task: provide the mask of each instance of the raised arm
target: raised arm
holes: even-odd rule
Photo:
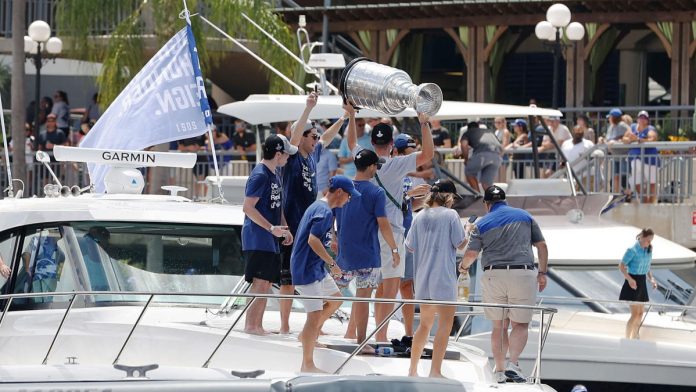
[[[346,108],[350,105],[350,110],[346,109],[347,113],[348,113],[349,121],[347,133],[347,144],[351,155],[357,144],[357,128],[355,116],[355,111],[353,107],[349,104],[343,107]]]
[[[429,116],[423,113],[419,113],[418,118],[421,125],[422,141],[422,150],[416,153],[416,166],[420,166],[426,163],[431,161],[434,155],[434,144],[432,134],[429,123],[428,124]]]
[[[316,93],[312,91],[307,98],[305,108],[302,114],[291,130],[291,136],[290,143],[295,146],[299,145],[305,125],[307,122],[312,109],[316,106],[318,97]]]
[[[346,111],[342,117],[341,117],[328,128],[320,137],[320,141],[324,146],[328,146],[332,141],[340,129],[343,123],[344,123],[344,119],[348,116],[348,111],[345,107],[350,105],[344,105],[344,109],[346,109]]]

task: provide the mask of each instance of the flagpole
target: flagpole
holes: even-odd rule
[[[3,140],[6,162],[8,178],[8,187],[7,189],[9,197],[14,197],[13,186],[13,181],[9,156],[9,151],[7,141],[7,137],[4,119],[4,114],[1,96],[0,97],[0,121],[2,128],[2,132]]]
[[[214,140],[214,136],[212,131],[213,125],[211,124],[207,124],[208,141],[207,145],[211,152],[213,159],[213,163],[216,181],[216,183],[218,190],[218,196],[222,204],[226,202],[223,192],[221,182],[222,184],[218,163]],[[186,0],[183,0],[184,14],[186,22],[190,28],[191,24],[190,17],[190,13],[187,6]],[[194,60],[192,56],[192,64],[195,68]],[[217,199],[216,197],[211,200]]]

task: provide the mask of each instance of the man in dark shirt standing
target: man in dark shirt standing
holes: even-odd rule
[[[440,120],[436,119],[430,119],[431,127],[431,133],[432,131],[434,146],[438,147],[452,148],[452,143],[450,135],[448,129],[441,126]]]
[[[502,147],[494,133],[486,129],[481,129],[479,123],[475,122],[469,122],[464,133],[460,136],[460,148],[465,161],[465,172],[466,178],[470,186],[479,192],[479,181],[484,190],[492,185],[498,173],[498,170],[502,163]],[[473,152],[469,154],[469,146],[473,147]]]
[[[241,154],[241,159],[254,163],[256,159],[256,139],[254,133],[247,129],[247,125],[246,122],[240,119],[235,119],[235,132],[232,137],[232,142],[233,140],[235,150]]]
[[[52,151],[55,145],[62,145],[66,144],[67,140],[66,134],[60,129],[58,129],[56,121],[56,115],[52,113],[47,116],[45,127],[38,135],[38,146],[41,151]]]
[[[243,209],[245,216],[242,232],[242,246],[245,262],[245,280],[252,284],[248,292],[267,294],[273,282],[279,282],[281,265],[279,244],[276,238],[282,238],[282,245],[290,245],[294,239],[287,227],[282,211],[282,200],[281,183],[275,169],[286,165],[289,155],[297,153],[297,148],[293,146],[281,135],[271,135],[263,144],[263,160],[252,171],[247,180]],[[262,325],[266,302],[266,298],[256,298],[253,304],[249,307],[246,318],[245,332],[258,335],[267,334]]]

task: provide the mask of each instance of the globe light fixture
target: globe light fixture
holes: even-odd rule
[[[549,7],[546,13],[546,20],[538,22],[535,28],[535,34],[538,39],[542,41],[550,41],[552,46],[554,58],[553,67],[553,76],[552,107],[558,108],[559,100],[559,83],[558,79],[559,71],[558,69],[564,45],[562,41],[563,34],[570,41],[579,41],[584,38],[585,32],[583,25],[577,22],[571,22],[572,15],[570,9],[564,4],[557,3]]]
[[[40,95],[41,69],[46,59],[54,59],[62,50],[62,41],[57,37],[51,37],[51,28],[47,22],[40,20],[36,20],[29,25],[28,30],[28,35],[24,37],[24,49],[27,59],[33,63],[36,69],[35,96],[35,108],[34,129],[36,134],[38,134],[40,123],[39,119],[40,111]]]

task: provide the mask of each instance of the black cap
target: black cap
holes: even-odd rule
[[[267,137],[263,145],[263,151],[266,152],[281,152],[281,153],[285,152],[285,145],[284,140],[277,135],[271,135]]]
[[[379,123],[372,129],[371,134],[371,140],[373,144],[378,145],[387,145],[393,141],[393,130],[391,126],[383,123]]]
[[[484,201],[489,202],[493,202],[505,200],[506,196],[503,189],[496,185],[492,185],[485,190],[484,197]]]
[[[379,170],[380,166],[386,162],[384,158],[378,157],[376,153],[370,150],[363,149],[355,156],[354,161],[357,169],[362,171],[371,165],[377,164]]]
[[[453,194],[455,198],[461,199],[461,196],[457,192],[455,184],[450,180],[437,180],[431,188],[431,193],[449,193]]]

